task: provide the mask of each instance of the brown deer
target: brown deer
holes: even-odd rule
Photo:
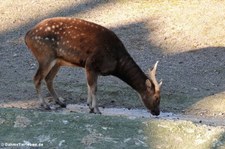
[[[115,34],[115,33],[104,27],[84,20],[73,18],[57,17],[59,18],[50,18],[42,21],[29,31],[26,33],[25,40],[27,46],[32,52],[39,64],[39,67],[34,77],[34,82],[38,96],[41,102],[41,105],[50,110],[49,106],[42,97],[40,91],[42,79],[45,79],[49,91],[53,97],[54,101],[62,107],[67,107],[58,96],[53,87],[53,80],[61,66],[76,66],[85,68],[88,88],[88,96],[87,103],[90,109],[90,112],[96,113],[100,113],[98,108],[96,99],[97,83],[97,79],[99,75],[105,76],[110,75],[116,76],[125,82],[138,92],[144,104],[150,111],[154,115],[159,115],[160,111],[159,107],[160,103],[160,89],[162,82],[158,83],[155,76],[158,61],[149,72],[149,79],[143,72],[128,53],[120,39]]]

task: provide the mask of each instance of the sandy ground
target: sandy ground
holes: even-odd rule
[[[65,16],[76,17],[84,19],[100,24],[109,28],[115,32],[123,42],[129,52],[138,64],[145,72],[158,60],[160,61],[158,71],[158,78],[163,80],[162,97],[162,110],[169,112],[192,114],[200,116],[207,116],[224,118],[225,108],[224,90],[225,90],[225,19],[225,2],[217,0],[183,1],[174,0],[169,2],[160,0],[156,1],[150,1],[146,0],[140,1],[136,0],[132,1],[121,0],[117,1],[83,0],[78,1],[68,0],[61,0],[53,3],[49,0],[22,0],[16,1],[12,0],[8,0],[0,3],[0,75],[0,102],[1,107],[35,108],[39,106],[32,81],[32,78],[38,66],[36,62],[29,51],[26,47],[23,39],[26,32],[28,30],[42,19],[57,16]],[[56,79],[56,88],[60,95],[67,99],[67,103],[83,103],[86,97],[85,82],[84,74],[82,69],[62,68]],[[102,77],[98,82],[103,86],[127,89],[127,85],[115,78],[109,77]],[[129,107],[130,103],[121,104],[123,100],[102,100],[100,102],[100,106],[110,107],[114,102],[125,107]],[[131,91],[129,88],[128,91],[124,91],[126,97]],[[48,97],[48,94],[45,87],[43,93]],[[117,94],[113,89],[110,93]],[[140,103],[137,107],[143,107]]]

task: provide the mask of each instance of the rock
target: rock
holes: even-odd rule
[[[14,126],[15,128],[19,127],[20,128],[24,128],[28,126],[31,122],[31,120],[26,117],[22,116],[20,116],[20,115],[16,117],[16,121],[14,122]]]

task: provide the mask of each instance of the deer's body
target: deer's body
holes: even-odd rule
[[[34,77],[34,81],[36,89],[43,106],[49,108],[47,104],[41,96],[40,89],[41,82],[44,78],[48,88],[57,103],[64,107],[66,106],[57,95],[53,88],[53,80],[61,65],[62,66],[77,66],[85,68],[88,87],[88,104],[91,110],[91,112],[100,113],[99,108],[98,110],[96,99],[97,81],[98,75],[113,75],[118,77],[127,83],[139,93],[146,107],[151,110],[152,114],[159,115],[159,103],[154,106],[154,98],[150,99],[149,97],[156,97],[158,103],[160,99],[159,90],[160,85],[156,82],[155,78],[152,80],[147,77],[133,60],[118,37],[111,31],[99,25],[79,19],[69,18],[51,18],[43,21],[38,24],[25,35],[25,42],[36,58],[39,64],[38,71]]]

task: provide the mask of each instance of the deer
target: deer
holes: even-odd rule
[[[99,110],[96,97],[98,76],[114,76],[122,80],[137,92],[146,108],[150,111],[151,114],[156,116],[160,114],[160,89],[163,82],[158,83],[156,77],[156,72],[158,60],[149,72],[148,76],[143,72],[128,52],[120,39],[114,32],[107,28],[92,22],[77,18],[67,17],[56,17],[44,19],[27,32],[25,36],[25,41],[26,45],[38,62],[39,66],[33,80],[37,94],[42,106],[46,109],[51,110],[51,108],[41,95],[41,84],[44,79],[51,96],[53,97],[54,102],[62,107],[66,107],[66,105],[63,98],[58,96],[53,86],[53,81],[61,66],[78,67],[84,68],[86,76],[88,93],[87,102],[91,113],[101,114],[100,110]]]

